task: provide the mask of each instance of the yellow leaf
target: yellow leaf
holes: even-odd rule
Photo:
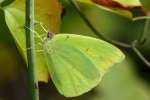
[[[20,50],[21,54],[23,54],[26,60],[26,57],[25,48],[24,48],[26,44],[21,42],[16,42],[21,39],[25,40],[24,32],[23,28],[21,29],[20,29],[22,25],[22,28],[24,24],[25,19],[24,19],[25,15],[25,0],[15,0],[13,3],[5,8],[4,9],[6,17],[6,22],[15,40],[17,45]],[[46,28],[50,31],[55,33],[59,31],[60,20],[60,16],[61,12],[60,5],[58,1],[59,0],[36,0],[35,5],[35,20],[43,23]],[[38,80],[41,81],[48,82],[49,77],[48,73],[47,66],[43,58],[43,53],[36,53],[36,62],[37,68]],[[8,19],[11,19],[9,15],[13,13],[15,8],[18,13],[16,14],[12,14],[14,15],[13,18],[14,22],[12,23],[10,22],[13,22]],[[37,45],[35,49],[42,49],[38,46]],[[42,32],[44,33],[41,34],[46,36],[47,33]],[[18,33],[17,29],[21,31]],[[21,21],[21,22],[19,21],[20,19]],[[20,17],[23,16],[24,16],[24,17]],[[20,27],[18,27],[19,25]],[[20,39],[19,37],[20,35]],[[10,9],[7,9],[8,8]],[[17,34],[19,35],[16,35]]]

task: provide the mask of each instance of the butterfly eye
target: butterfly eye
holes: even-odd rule
[[[52,32],[48,32],[47,34],[47,38],[51,38],[50,39],[54,36],[54,33]]]

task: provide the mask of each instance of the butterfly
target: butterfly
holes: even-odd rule
[[[48,31],[48,39],[43,45],[43,49],[45,57],[46,63],[47,61],[48,68],[51,78],[55,85],[58,91],[63,95],[67,97],[72,97],[81,95],[89,91],[93,88],[97,86],[100,82],[102,78],[109,68],[115,64],[121,62],[124,58],[125,57],[123,53],[117,48],[109,43],[106,42],[102,40],[87,36],[78,35],[72,34],[66,34],[68,33],[52,35],[52,33]]]

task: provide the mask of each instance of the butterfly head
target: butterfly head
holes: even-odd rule
[[[54,35],[54,33],[52,32],[48,32],[47,34],[47,38],[52,39]]]

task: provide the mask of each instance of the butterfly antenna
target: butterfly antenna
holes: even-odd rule
[[[47,38],[45,38],[43,39],[46,40],[48,38],[52,38],[54,35],[54,33],[52,32],[46,31],[48,30],[44,27],[43,23],[39,22],[40,21],[35,21],[35,24],[39,24],[43,30],[47,33]]]
[[[48,33],[47,29],[44,27],[43,23],[39,22],[40,21],[35,21],[35,25],[38,24],[40,25],[43,30],[47,33]]]
[[[26,26],[24,26],[24,27],[32,32],[43,42],[44,42],[44,41],[38,33],[39,32],[37,32],[33,30],[32,30]]]

